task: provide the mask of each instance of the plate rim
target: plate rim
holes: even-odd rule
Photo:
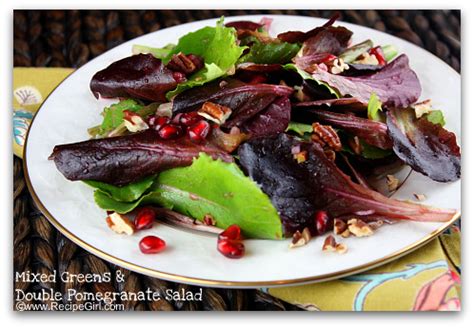
[[[149,276],[176,282],[185,283],[202,286],[230,288],[245,288],[270,287],[296,285],[328,281],[369,270],[390,262],[412,252],[428,243],[447,229],[462,215],[458,209],[451,219],[419,240],[397,251],[376,260],[350,268],[330,273],[317,275],[308,277],[278,280],[260,281],[233,281],[198,278],[165,272],[135,264],[103,251],[96,247],[86,242],[64,227],[49,211],[39,198],[31,182],[28,168],[27,157],[27,151],[30,132],[36,118],[39,113],[48,99],[63,83],[80,70],[79,68],[66,77],[61,83],[57,85],[45,99],[32,118],[25,140],[23,151],[24,157],[22,163],[24,174],[25,182],[34,202],[38,208],[53,226],[66,237],[80,247],[107,261],[139,273]],[[248,17],[252,16],[257,17],[265,16],[272,17],[294,17],[324,19],[319,17],[292,15],[240,15],[236,16],[227,16],[230,18]],[[381,31],[376,31],[378,32],[389,35],[418,48],[424,51],[444,65],[450,67],[456,74],[461,75],[439,58],[426,50],[416,45],[392,35]],[[192,23],[210,21],[219,18],[213,18],[176,25],[168,27],[159,31],[165,31],[167,29]],[[338,21],[343,24],[347,24],[364,28],[372,29],[368,27],[343,21]],[[88,63],[104,55],[111,50],[122,45],[121,44],[92,59]],[[144,34],[138,37],[157,32],[155,31],[150,33]],[[127,42],[132,41],[137,38],[126,41]]]

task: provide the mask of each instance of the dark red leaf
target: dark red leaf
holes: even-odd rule
[[[242,128],[244,132],[248,133],[251,137],[268,136],[276,135],[285,131],[290,121],[291,111],[291,105],[288,97],[281,97],[272,102],[268,107],[253,118],[245,123]]]
[[[232,161],[232,157],[216,147],[207,143],[197,144],[186,138],[167,140],[160,139],[154,131],[148,130],[143,132],[126,136],[102,139],[95,139],[82,142],[55,146],[50,158],[54,161],[59,171],[69,180],[92,180],[104,182],[116,185],[124,185],[167,169],[191,165],[194,158],[198,157],[200,152],[204,152],[215,158],[220,158],[228,162]]]
[[[276,37],[282,41],[292,43],[302,43],[312,36],[314,36],[324,29],[333,25],[335,21],[339,18],[340,14],[336,13],[323,25],[306,32],[296,31],[290,31],[281,33]]]
[[[96,73],[93,77],[90,83],[90,88],[96,98],[100,96],[108,98],[123,97],[128,97],[159,102],[166,102],[165,94],[177,86],[177,82],[174,77],[173,71],[165,67],[160,60],[149,54],[139,54],[119,60],[113,63],[106,68]]]
[[[456,142],[456,137],[454,133],[448,131],[438,124],[434,124],[423,117],[416,119],[414,110],[410,108],[391,108],[387,114],[387,123],[389,135],[393,140],[394,145],[393,149],[396,155],[415,170],[427,176],[436,181],[443,182],[455,181],[460,178],[461,172],[461,158],[460,149]]]

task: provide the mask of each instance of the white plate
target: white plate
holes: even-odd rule
[[[245,242],[247,253],[244,258],[237,260],[227,259],[216,251],[216,237],[197,234],[158,224],[151,230],[137,233],[132,236],[123,236],[112,233],[104,222],[105,213],[94,204],[92,189],[79,182],[70,182],[61,175],[53,163],[47,159],[55,145],[88,140],[87,129],[101,122],[100,113],[106,103],[95,99],[89,89],[89,83],[93,74],[117,60],[130,55],[133,44],[160,46],[176,42],[181,35],[205,26],[214,26],[216,19],[190,23],[158,31],[127,42],[101,55],[79,69],[69,77],[50,95],[36,115],[30,129],[25,150],[25,168],[30,191],[43,212],[61,232],[85,249],[109,261],[138,272],[170,280],[201,285],[244,287],[296,284],[333,279],[381,265],[422,245],[446,228],[449,224],[404,222],[382,228],[370,238],[350,238],[345,241],[350,249],[346,255],[322,253],[321,248],[323,238],[314,238],[307,247],[288,250],[288,241],[249,240]],[[460,139],[461,96],[460,76],[441,60],[424,50],[398,38],[367,28],[347,23],[339,23],[354,31],[354,43],[370,38],[377,44],[391,44],[409,56],[411,67],[417,72],[423,87],[422,99],[433,98],[433,106],[444,110],[448,129],[455,132]],[[460,209],[461,181],[446,184],[436,183],[414,171],[394,197],[401,199],[413,199],[413,192],[426,194],[428,204],[440,207]],[[308,30],[322,24],[327,20],[297,16],[266,16],[273,18],[271,34],[292,30]],[[142,255],[137,246],[143,235],[155,234],[165,239],[169,247],[162,253],[155,255]],[[250,19],[257,22],[262,16],[229,17],[226,21]]]

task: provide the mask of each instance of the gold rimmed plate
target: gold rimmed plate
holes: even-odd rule
[[[89,90],[89,83],[93,74],[116,60],[131,55],[132,44],[146,44],[152,46],[162,46],[174,42],[185,33],[216,23],[214,19],[185,24],[155,32],[125,43],[99,56],[70,75],[45,101],[33,120],[26,141],[24,159],[25,176],[30,191],[39,208],[58,230],[81,247],[106,260],[129,269],[160,278],[192,284],[229,287],[257,287],[306,283],[333,279],[367,270],[397,258],[425,244],[437,236],[458,218],[458,213],[449,222],[437,223],[403,222],[383,227],[369,238],[349,238],[345,241],[350,251],[343,255],[322,253],[321,248],[323,238],[315,238],[307,246],[296,249],[288,249],[288,241],[246,240],[247,256],[238,260],[227,259],[216,251],[216,237],[191,233],[186,230],[160,224],[147,231],[128,236],[113,234],[105,223],[105,212],[95,205],[91,188],[79,182],[70,182],[63,177],[48,158],[55,145],[80,141],[88,139],[87,128],[98,124],[101,120],[100,112],[110,101],[96,100]],[[412,68],[417,72],[423,87],[423,98],[431,98],[435,107],[444,111],[448,129],[453,131],[460,137],[461,106],[460,101],[460,76],[440,60],[424,50],[397,38],[377,31],[347,23],[339,23],[354,31],[354,43],[370,38],[377,44],[392,44],[409,57]],[[414,200],[413,193],[423,194],[427,197],[426,204],[439,207],[460,209],[461,197],[460,181],[447,184],[436,183],[413,171],[398,191],[391,197]],[[274,34],[289,30],[308,30],[325,22],[321,19],[295,16],[268,16],[274,19],[270,33]],[[169,246],[164,252],[154,255],[143,255],[138,248],[138,241],[147,234],[155,234],[166,240]],[[229,17],[226,21],[246,19],[258,21],[262,16]]]

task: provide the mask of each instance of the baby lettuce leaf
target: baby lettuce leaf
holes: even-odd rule
[[[131,202],[136,200],[142,196],[145,192],[153,183],[155,181],[156,175],[152,175],[136,182],[132,183],[119,187],[109,184],[97,181],[89,180],[84,180],[83,182],[90,186],[99,190],[115,200],[121,202]]]
[[[238,224],[247,238],[282,239],[282,226],[279,215],[268,198],[252,180],[245,176],[235,163],[225,163],[219,160],[214,160],[209,156],[202,154],[189,167],[172,169],[161,173],[149,192],[136,201],[127,203],[117,201],[101,191],[95,191],[95,199],[98,205],[103,209],[116,211],[120,213],[127,213],[140,205],[149,204],[156,204],[199,220],[203,219],[205,215],[211,215],[216,221],[217,227],[224,229],[232,224]]]
[[[123,111],[128,110],[134,112],[138,111],[139,109],[143,108],[143,105],[132,99],[127,99],[119,102],[108,107],[104,108],[103,115],[103,120],[100,127],[100,134],[103,134],[114,129],[120,125],[123,121],[124,116]]]
[[[340,26],[336,27],[332,26],[328,26],[320,31],[320,32],[304,41],[302,48],[302,52],[303,56],[318,54],[327,53],[335,55],[339,55],[344,49],[346,49],[351,38],[353,33],[345,27]]]
[[[330,94],[337,98],[340,98],[340,95],[338,91],[330,86],[330,85],[326,83],[314,78],[313,76],[302,69],[300,68],[296,65],[292,63],[291,63],[284,65],[283,68],[288,70],[297,72],[303,79],[315,81],[318,85],[321,85],[327,88]]]
[[[325,83],[331,88],[336,90],[342,96],[350,95],[358,99],[362,102],[368,102],[372,93],[376,93],[383,105],[392,107],[406,107],[415,102],[419,97],[421,93],[421,85],[415,72],[410,69],[407,55],[401,55],[394,60],[375,73],[363,76],[352,77],[348,76],[335,75],[325,71],[315,66],[315,70],[310,76],[319,83]]]
[[[344,130],[349,133],[358,137],[363,140],[368,144],[383,149],[392,149],[392,142],[388,134],[386,124],[359,117],[352,114],[338,113],[319,110],[306,110],[309,112],[322,122]]]
[[[421,221],[435,221],[442,222],[450,220],[456,211],[437,209],[387,198],[381,194],[354,182],[337,167],[335,163],[326,156],[321,146],[316,143],[301,141],[284,133],[274,137],[253,139],[240,146],[238,152],[241,166],[245,169],[248,174],[270,198],[273,204],[279,212],[286,233],[301,229],[307,226],[314,227],[313,217],[316,210],[325,210],[334,217],[349,215],[364,216],[359,213],[369,213],[388,218]],[[292,154],[293,148],[298,148],[302,151],[306,151],[308,156],[306,161],[297,163]]]
[[[100,96],[107,98],[114,98],[119,97],[140,99],[159,102],[166,102],[165,94],[176,87],[177,83],[173,76],[173,71],[165,67],[161,60],[156,58],[150,54],[138,54],[117,61],[113,63],[106,68],[96,73],[92,78],[90,84],[90,88],[96,98]]]
[[[425,116],[427,120],[434,124],[438,124],[442,126],[446,125],[445,124],[445,121],[443,113],[441,110],[433,110],[428,113]]]
[[[291,105],[288,97],[280,97],[271,103],[267,108],[260,112],[251,119],[245,122],[242,126],[242,130],[247,133],[252,137],[269,136],[281,133],[285,131],[290,121],[291,111]]]
[[[457,144],[455,134],[446,130],[439,124],[433,124],[424,116],[416,120],[415,111],[411,108],[391,108],[387,114],[387,120],[388,132],[394,143],[393,149],[396,155],[403,161],[417,171],[427,176],[436,181],[443,182],[448,182],[458,180],[461,174],[461,158],[460,149]]]
[[[297,134],[301,137],[305,136],[305,134],[311,133],[313,132],[313,128],[312,125],[308,124],[301,123],[291,121],[293,122],[290,122],[286,130],[286,132],[293,132]]]
[[[292,58],[296,56],[301,47],[300,45],[292,43],[281,42],[279,43],[266,43],[254,40],[250,47],[250,51],[238,60],[242,63],[249,62],[257,64],[284,64],[290,62]]]
[[[166,140],[159,138],[154,130],[147,130],[143,132],[124,136],[101,139],[94,139],[76,143],[56,145],[50,158],[54,161],[59,171],[69,180],[93,180],[121,186],[138,181],[146,177],[168,169],[191,165],[194,158],[202,152],[207,153],[214,158],[220,158],[226,161],[232,161],[232,157],[223,151],[208,143],[197,144],[184,137],[172,140]]]
[[[150,46],[140,45],[133,45],[132,49],[132,53],[135,54],[141,54],[139,53],[146,54],[151,54],[155,57],[159,59],[163,59],[167,58],[176,45],[172,44],[168,44],[168,45],[162,48],[148,47]]]
[[[368,116],[370,120],[382,122],[384,120],[383,119],[380,112],[382,112],[382,104],[375,93],[372,93],[369,100],[367,108]]]
[[[173,90],[167,93],[168,100],[184,90],[200,85],[202,85],[219,77],[223,76],[232,69],[246,48],[237,44],[236,29],[223,26],[223,18],[217,22],[215,27],[205,27],[194,32],[189,33],[180,38],[177,44],[164,60],[165,64],[169,61],[173,55],[181,52],[187,55],[192,54],[202,57],[206,66],[193,75],[186,81],[180,84]]]

